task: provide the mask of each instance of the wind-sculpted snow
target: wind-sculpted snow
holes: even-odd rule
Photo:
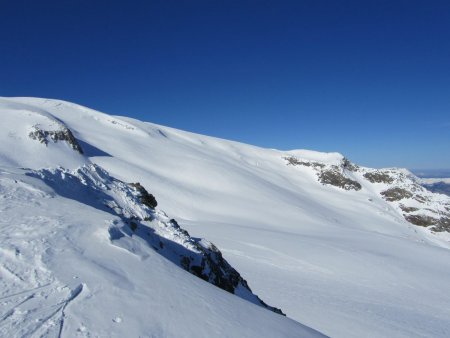
[[[317,332],[251,303],[261,304],[240,279],[235,293],[245,301],[219,289],[180,269],[180,259],[184,257],[201,260],[204,254],[215,255],[219,254],[208,241],[195,241],[162,212],[148,207],[140,202],[139,191],[132,186],[113,178],[95,164],[71,171],[60,168],[35,171],[2,167],[0,171],[0,337],[141,337],[145,336],[164,337],[234,337],[239,336],[260,337],[321,337]],[[130,222],[137,222],[137,229],[131,231]],[[231,267],[224,262],[221,268]]]
[[[46,184],[53,188],[58,195],[75,200],[92,207],[120,216],[123,222],[116,224],[109,228],[110,239],[115,244],[127,249],[130,242],[137,237],[143,240],[158,253],[194,275],[218,287],[253,303],[269,309],[279,314],[283,314],[279,309],[269,306],[252,293],[247,283],[235,269],[223,258],[222,254],[215,245],[204,239],[193,239],[186,230],[182,229],[174,219],[170,219],[165,213],[155,208],[157,204],[156,199],[140,183],[126,183],[111,177],[104,169],[92,163],[72,171],[60,168],[54,169],[46,169],[29,173],[28,175],[42,179]]]

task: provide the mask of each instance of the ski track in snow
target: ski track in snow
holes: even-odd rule
[[[2,194],[2,206],[0,210],[1,221],[0,241],[2,245],[0,249],[0,286],[0,332],[2,336],[30,337],[35,336],[49,336],[58,331],[58,324],[62,326],[65,308],[76,295],[52,276],[41,260],[41,255],[50,248],[50,236],[55,233],[54,229],[49,233],[46,226],[50,221],[55,228],[64,226],[54,222],[51,217],[40,216],[36,212],[40,205],[40,200],[48,195],[39,189],[21,181],[16,175],[12,175],[16,178],[1,178],[0,187]],[[17,209],[22,210],[22,218],[16,213]],[[18,217],[22,222],[16,223]]]

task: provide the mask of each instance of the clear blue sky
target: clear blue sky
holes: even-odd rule
[[[450,1],[319,1],[195,1],[75,1],[16,0],[0,2],[0,96],[33,96],[65,99],[112,114],[125,115],[186,130],[278,149],[304,148],[325,151],[339,151],[355,162],[373,167],[398,166],[413,168],[450,168]]]

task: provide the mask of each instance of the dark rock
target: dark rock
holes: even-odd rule
[[[132,221],[130,221],[130,227],[133,232],[135,232],[137,230],[138,226],[138,224],[136,222]]]
[[[419,226],[426,227],[436,224],[438,221],[438,220],[432,217],[424,215],[410,215],[404,214],[405,219],[409,222],[415,225]]]
[[[234,294],[237,287],[240,285],[245,288],[250,292],[252,292],[246,281],[223,257],[219,249],[214,244],[210,243],[207,248],[197,243],[197,247],[201,254],[201,259],[199,264],[192,264],[193,260],[183,256],[180,261],[180,265],[186,270],[206,281],[230,293]],[[262,305],[272,311],[282,315],[286,315],[281,310],[270,306],[263,302],[259,297],[255,296],[260,303]]]
[[[446,215],[448,216],[441,217],[438,221],[433,228],[434,231],[441,232],[445,231],[450,232],[450,215]]]
[[[138,191],[141,203],[153,209],[157,207],[157,202],[154,196],[147,191],[139,182],[135,183],[130,183],[131,187],[132,186]]]
[[[351,162],[346,158],[344,157],[341,163],[342,168],[346,170],[354,172],[358,171],[359,167],[359,166]]]
[[[300,165],[310,167],[319,168],[323,168],[326,166],[323,164],[318,162],[310,161],[301,161],[296,158],[292,156],[290,157],[284,157],[285,161],[286,159],[288,163],[288,165],[293,165],[295,166]]]
[[[206,281],[209,281],[209,276],[203,273],[204,267],[195,265],[190,267],[189,271],[196,276]],[[230,290],[225,290],[233,293],[234,290],[228,291]],[[221,286],[217,285],[215,286],[219,286],[219,287]]]
[[[388,174],[377,171],[375,172],[368,172],[363,175],[364,177],[372,183],[381,183],[392,184],[394,181],[394,179],[389,175]]]
[[[436,232],[450,232],[450,215],[445,214],[439,218],[435,218],[430,216],[424,215],[408,215],[404,214],[405,219],[409,222],[415,225],[425,227],[433,226],[431,229]]]
[[[402,211],[409,213],[414,212],[419,210],[418,208],[414,207],[408,207],[402,204],[400,204],[400,209],[401,207]]]
[[[403,189],[404,188],[394,187],[396,188],[391,188],[385,191],[381,192],[381,194],[385,199],[386,200],[391,202],[394,201],[398,201],[405,198],[409,198],[413,197],[413,194],[407,190]]]
[[[421,195],[414,195],[413,199],[414,198],[417,201],[421,203],[424,203],[428,201],[428,198],[425,197]]]
[[[354,190],[358,191],[362,188],[360,183],[356,181],[350,179],[344,176],[344,175],[334,168],[330,170],[323,170],[319,175],[319,181],[323,184],[327,184],[335,186],[347,190]]]
[[[172,226],[183,234],[187,236],[190,236],[187,230],[184,229],[180,227],[178,223],[175,219],[171,219],[169,222]]]
[[[35,131],[29,133],[29,137],[32,139],[37,140],[41,143],[48,145],[49,139],[55,143],[59,141],[65,141],[70,145],[72,149],[83,155],[83,150],[76,139],[68,128],[63,128],[59,130],[52,131],[48,131],[40,129],[34,125]]]

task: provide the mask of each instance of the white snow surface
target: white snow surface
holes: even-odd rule
[[[345,190],[319,183],[312,167],[286,165],[286,155],[334,166],[344,158],[339,153],[322,153],[304,150],[280,151],[199,135],[125,117],[115,117],[64,101],[30,98],[0,98],[1,129],[0,138],[0,189],[2,201],[0,205],[0,336],[43,335],[83,336],[152,337],[299,337],[320,335],[309,327],[333,337],[450,337],[450,255],[448,237],[439,236],[405,221],[398,207],[380,198],[381,185],[362,180],[358,172],[353,176],[363,183],[360,191]],[[108,230],[120,221],[118,217],[94,207],[80,196],[66,196],[30,173],[43,168],[73,170],[93,163],[102,167],[112,176],[125,182],[139,182],[157,198],[160,207],[193,236],[212,241],[249,283],[253,291],[267,303],[282,309],[289,318],[285,318],[223,291],[189,274],[160,255],[139,238],[125,237],[112,241]],[[83,148],[84,155],[78,154],[64,142],[43,144],[27,136],[37,123],[44,129],[68,127]],[[436,206],[448,201],[444,195],[433,200]]]

